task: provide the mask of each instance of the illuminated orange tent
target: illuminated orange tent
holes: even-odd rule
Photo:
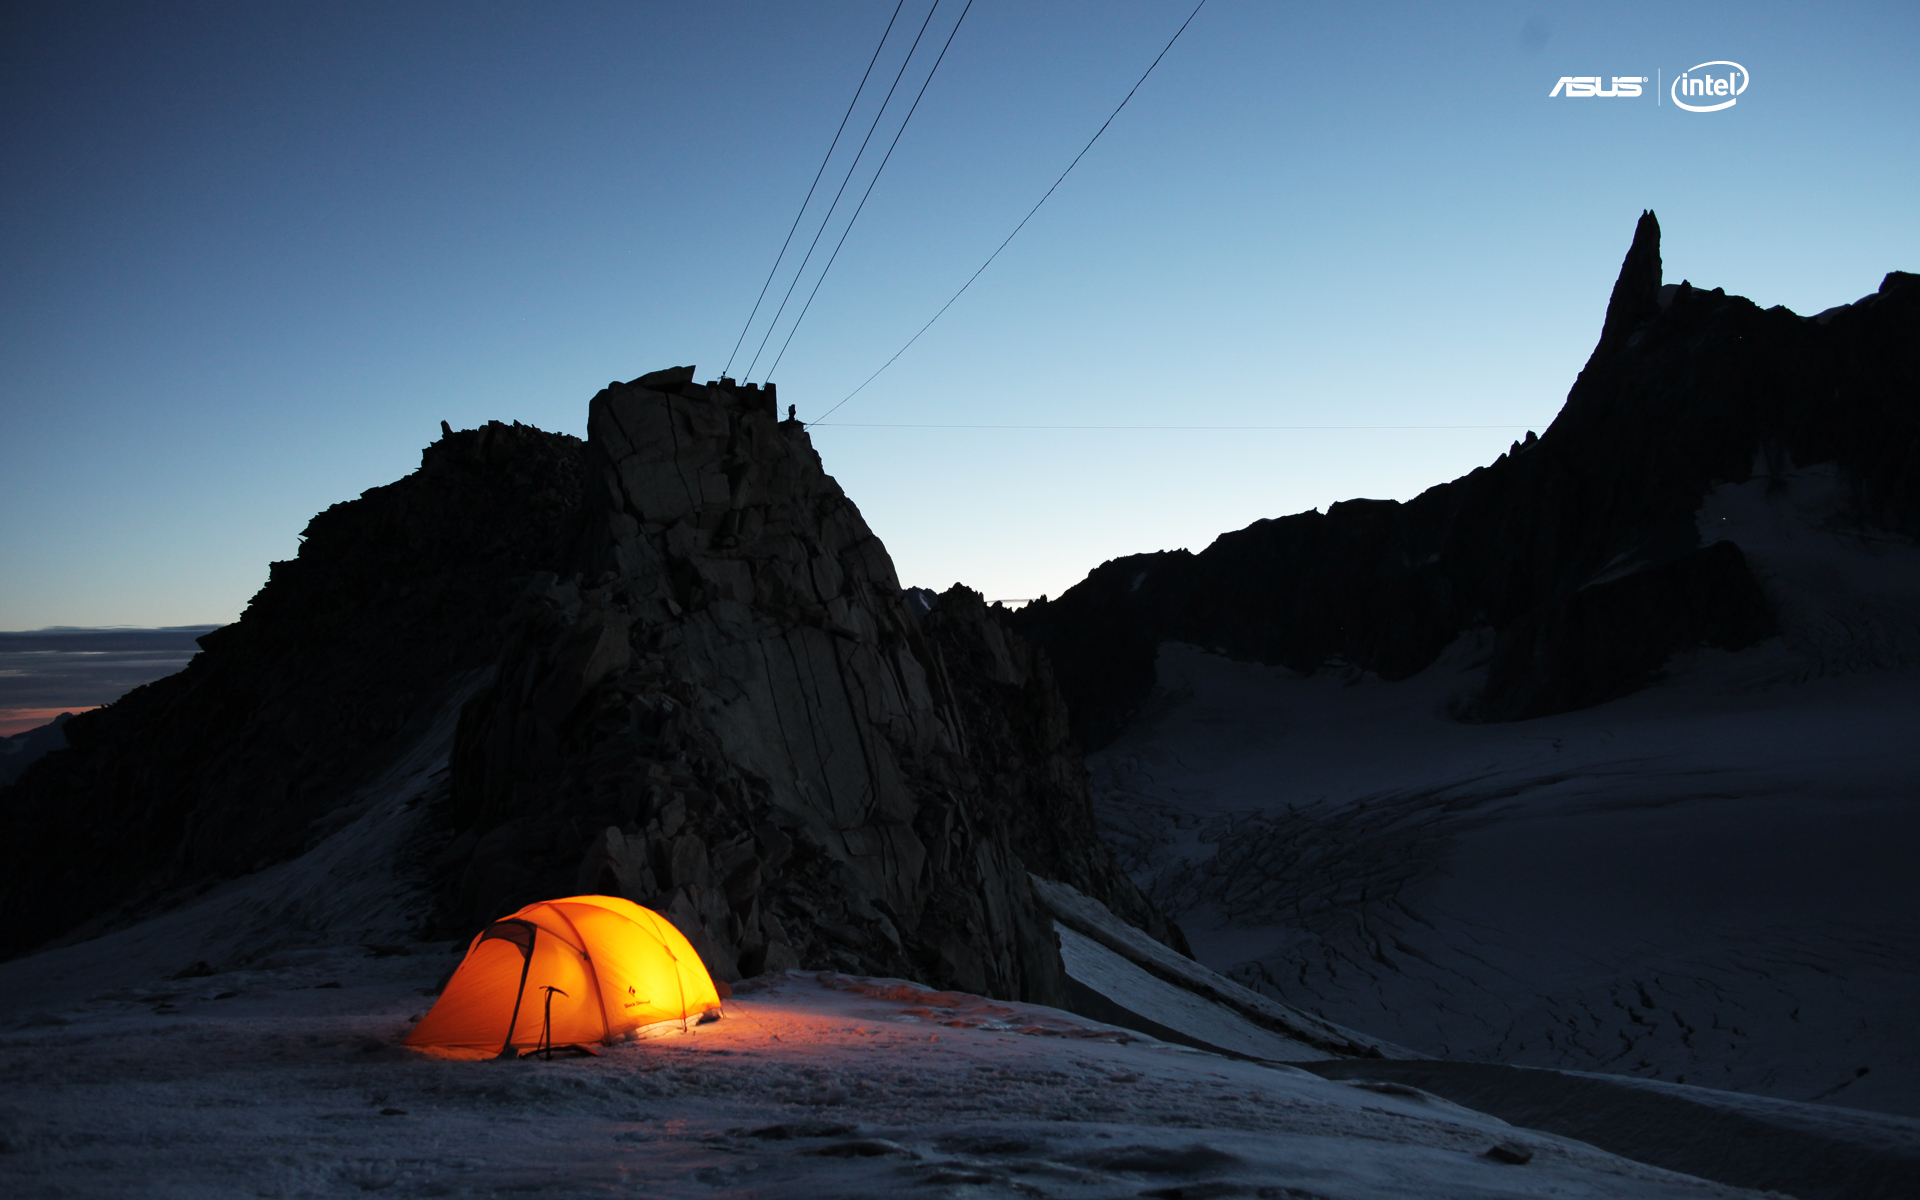
[[[619,897],[587,895],[534,903],[490,925],[476,936],[434,1007],[405,1040],[406,1045],[469,1057],[513,1057],[528,1048],[610,1042],[633,1029],[658,1022],[700,1016],[721,1006],[717,989],[699,957],[681,932],[661,915]]]

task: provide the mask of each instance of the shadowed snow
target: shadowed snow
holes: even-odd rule
[[[1920,696],[1920,549],[1830,527],[1841,498],[1830,474],[1811,471],[1719,489],[1701,510],[1702,534],[1740,540],[1781,616],[1783,636],[1739,655],[1710,650],[1678,657],[1654,688],[1597,708],[1512,724],[1464,725],[1447,717],[1449,701],[1476,686],[1488,641],[1469,635],[1420,676],[1394,683],[1328,671],[1309,678],[1169,644],[1160,653],[1161,694],[1118,741],[1092,760],[1101,817],[1136,877],[1186,930],[1203,962],[1295,1006],[1437,1056],[1602,1071],[1920,1115],[1920,1040],[1907,1013],[1920,981],[1920,760],[1912,750]]]

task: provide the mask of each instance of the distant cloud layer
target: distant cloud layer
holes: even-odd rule
[[[200,625],[149,629],[119,628],[56,628],[27,632],[0,632],[0,738],[49,723],[62,712],[78,712],[113,702],[129,690],[182,670],[198,649],[196,639],[219,626]]]

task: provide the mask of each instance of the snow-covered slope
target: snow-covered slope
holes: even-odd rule
[[[294,960],[342,946],[397,945],[410,942],[431,912],[432,897],[421,884],[417,868],[426,805],[444,785],[448,757],[462,704],[481,680],[476,676],[457,692],[419,739],[335,815],[336,827],[304,855],[218,887],[170,911],[133,926],[0,965],[0,988],[11,1011],[31,1010],[192,969],[226,970]]]
[[[451,945],[410,940],[423,895],[406,881],[420,804],[440,784],[449,718],[364,800],[359,815],[303,857],[234,883],[140,926],[0,965],[0,1191],[10,1197],[618,1194],[784,1197],[888,1195],[1109,1197],[1703,1197],[1751,1195],[1467,1109],[1427,1088],[1369,1076],[1325,1079],[1269,1060],[1288,1056],[1329,1074],[1345,1067],[1442,1071],[1451,1064],[1330,1058],[1323,1046],[1342,1040],[1383,1044],[1246,993],[1123,926],[1083,895],[1051,885],[1066,960],[1077,981],[1180,1035],[1245,1057],[1222,1057],[1051,1009],[836,974],[749,981],[717,1024],[672,1030],[583,1060],[507,1064],[431,1061],[396,1047],[456,959]],[[1617,1152],[1638,1154],[1649,1112],[1613,1085],[1596,1105],[1539,1074],[1530,1088],[1494,1088],[1481,1106],[1563,1118],[1571,1104]],[[1786,1106],[1816,1151],[1845,1165],[1855,1145],[1888,1135],[1867,1117],[1826,1137],[1819,1106]],[[1661,1149],[1720,1179],[1712,1121],[1691,1129],[1662,1112]],[[1911,1121],[1892,1132],[1920,1143]]]
[[[1033,876],[1036,893],[1055,917],[1055,929],[1069,974],[1079,988],[1102,997],[1080,1011],[1127,1026],[1130,1021],[1102,1010],[1109,1003],[1154,1024],[1132,1026],[1164,1038],[1163,1025],[1177,1035],[1173,1040],[1233,1055],[1292,1062],[1332,1058],[1420,1058],[1417,1052],[1284,1005],[1168,947],[1115,917],[1105,906],[1066,884]],[[1249,1029],[1263,1032],[1265,1037],[1251,1037]]]
[[[1411,1086],[1522,1125],[1574,1138],[1672,1170],[1812,1200],[1907,1200],[1920,1192],[1920,1121],[1824,1104],[1808,1104],[1625,1076],[1464,1062],[1340,1060],[1305,1065],[1324,1077],[1385,1087]]]
[[[1201,960],[1289,1003],[1437,1056],[1604,1071],[1920,1115],[1920,1038],[1909,1016],[1920,987],[1920,670],[1920,551],[1904,541],[1833,530],[1825,518],[1841,498],[1831,473],[1814,469],[1719,488],[1700,510],[1702,535],[1737,540],[1760,576],[1784,633],[1753,651],[1686,654],[1654,688],[1601,707],[1513,724],[1462,724],[1447,715],[1476,686],[1488,646],[1469,635],[1423,674],[1397,683],[1328,671],[1309,678],[1169,645],[1160,653],[1160,697],[1093,765],[1102,816],[1157,901],[1185,927]]]
[[[455,960],[451,945],[413,941],[427,897],[415,884],[422,806],[441,787],[457,703],[312,851],[129,929],[0,965],[0,1190],[10,1197],[593,1194],[785,1196],[929,1195],[1381,1197],[1493,1196],[1708,1197],[1782,1184],[1753,1148],[1799,1138],[1786,1166],[1830,1187],[1804,1195],[1899,1195],[1920,1173],[1920,1123],[1814,1105],[1739,1100],[1698,1083],[1911,1112],[1917,1057],[1902,1002],[1920,981],[1912,859],[1920,673],[1902,658],[1906,547],[1819,535],[1805,512],[1821,485],[1813,478],[1761,562],[1780,596],[1838,582],[1808,612],[1852,614],[1743,655],[1696,655],[1659,687],[1604,708],[1514,725],[1460,725],[1443,714],[1478,673],[1470,643],[1413,681],[1299,677],[1170,646],[1161,663],[1169,694],[1099,765],[1105,803],[1143,875],[1184,914],[1204,958],[1267,994],[1253,994],[1172,953],[1073,889],[1037,880],[1076,986],[1207,1052],[1052,1009],[841,975],[786,975],[742,990],[720,1022],[616,1047],[593,1059],[510,1064],[430,1062],[395,1047]],[[1396,1043],[1432,1054],[1636,1074],[1650,1083],[1409,1059]],[[1753,524],[1786,504],[1776,493],[1719,495],[1705,514]]]
[[[57,1011],[3,1035],[0,1177],[10,1197],[492,1196],[514,1194],[780,1197],[933,1196],[1258,1196],[1332,1200],[1390,1197],[1625,1197],[1698,1200],[1751,1194],[1629,1161],[1574,1141],[1511,1126],[1412,1088],[1359,1086],[1163,1044],[1053,1010],[846,976],[783,976],[728,1004],[725,1019],[610,1048],[595,1058],[510,1063],[433,1061],[390,1046],[430,1001],[419,994],[447,957],[374,957],[348,949],[285,966],[71,999]]]
[[[1056,921],[1055,930],[1069,977],[1078,985],[1116,1006],[1111,1014],[1099,1012],[1097,1001],[1077,1006],[1129,1029],[1141,1030],[1163,1040],[1255,1060],[1290,1063],[1332,1058],[1327,1052],[1262,1027],[1226,1007],[1152,975],[1105,946]]]

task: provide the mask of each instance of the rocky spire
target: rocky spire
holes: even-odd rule
[[[1738,651],[1774,634],[1779,622],[1743,550],[1700,520],[1703,499],[1715,488],[1766,473],[1831,464],[1848,500],[1830,516],[1833,526],[1920,538],[1920,462],[1911,419],[1920,386],[1920,278],[1894,271],[1873,295],[1807,318],[1714,289],[1662,288],[1658,220],[1646,211],[1618,276],[1597,348],[1549,429],[1486,465],[1404,503],[1364,499],[1259,522],[1222,535],[1201,553],[1163,552],[1112,559],[1058,598],[1021,609],[1010,623],[1045,649],[1066,693],[1077,737],[1094,749],[1113,737],[1152,693],[1158,646],[1174,640],[1304,672],[1335,666],[1399,680],[1425,670],[1465,633],[1495,635],[1484,687],[1453,710],[1472,719],[1524,719],[1604,703],[1656,680],[1674,654],[1702,646]]]
[[[1653,210],[1645,210],[1639,218],[1633,238],[1611,295],[1600,339],[1588,363],[1589,368],[1613,355],[1642,322],[1658,314],[1662,272],[1659,225]]]

